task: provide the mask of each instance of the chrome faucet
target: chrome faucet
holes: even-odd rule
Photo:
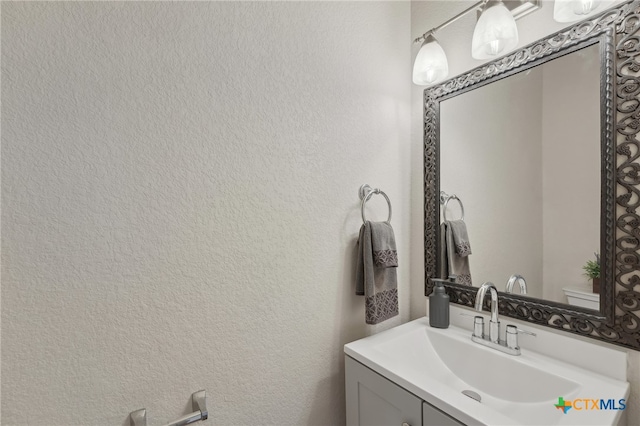
[[[513,288],[515,283],[518,282],[518,283],[520,287],[520,294],[527,294],[527,289],[526,282],[523,276],[522,276],[518,274],[513,274],[509,279],[506,285],[505,292],[508,293],[513,293]]]
[[[497,290],[494,284],[490,282],[485,282],[479,289],[476,295],[475,308],[478,311],[482,311],[482,307],[487,289],[490,291],[491,299],[491,308],[490,331],[490,341],[493,343],[499,343],[499,335],[500,323],[498,319],[498,295]]]
[[[474,325],[472,337],[472,341],[511,355],[520,355],[521,351],[517,340],[518,331],[535,336],[535,333],[519,329],[513,325],[507,325],[506,340],[500,340],[500,322],[498,318],[498,293],[494,284],[490,282],[485,282],[477,291],[475,303],[475,310],[482,311],[483,302],[488,289],[491,297],[491,306],[490,331],[488,340],[484,334],[484,317],[480,316],[475,316],[474,321]]]

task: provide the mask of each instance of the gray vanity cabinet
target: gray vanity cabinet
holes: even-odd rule
[[[432,425],[443,426],[464,426],[464,425],[392,382],[367,367],[347,356],[345,361],[346,395],[346,414],[347,426],[428,426]]]
[[[422,400],[356,361],[347,356],[345,360],[347,426],[385,426],[394,425],[401,426],[405,424],[416,426],[422,425]]]
[[[422,426],[465,426],[463,423],[459,422],[436,408],[425,402],[423,402],[423,407]]]

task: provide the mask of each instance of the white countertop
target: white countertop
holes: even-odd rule
[[[515,357],[471,342],[469,331],[453,325],[443,330],[429,327],[428,318],[425,317],[345,345],[344,353],[462,422],[471,425],[541,425],[598,425],[617,424],[622,412],[615,410],[591,410],[582,408],[586,403],[581,399],[627,399],[630,387],[627,382],[588,371],[566,362],[549,357],[528,349],[522,349],[522,355]],[[493,376],[509,383],[510,377],[503,377],[508,368],[538,369],[540,376],[556,377],[560,380],[552,383],[571,383],[577,385],[569,392],[559,395],[560,389],[548,389],[548,398],[530,402],[503,395],[497,396],[486,391],[491,387],[476,381],[474,387],[460,378],[461,374],[448,369],[454,363],[441,359],[442,351],[434,347],[435,340],[454,343],[465,350],[445,355],[452,358],[461,357],[470,364],[481,359],[483,364],[475,366],[484,372],[494,370],[491,374],[503,376]],[[544,390],[544,384],[533,380],[528,383],[513,383],[514,390],[527,395],[527,389],[518,387],[537,386],[537,396]],[[580,400],[576,407],[565,414],[554,407],[559,397],[563,397],[566,402]],[[462,394],[462,390],[474,390],[482,396],[482,403],[477,402]],[[507,317],[503,322],[503,327],[509,322]]]

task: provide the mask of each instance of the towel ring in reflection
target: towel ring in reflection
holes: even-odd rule
[[[444,191],[441,191],[440,196],[440,200],[443,205],[443,219],[444,221],[448,221],[446,215],[447,208],[448,204],[449,201],[453,199],[457,201],[459,203],[461,211],[461,218],[458,220],[464,220],[464,208],[463,204],[459,198],[455,194],[451,195],[446,194]]]
[[[388,218],[386,222],[389,224],[392,216],[392,208],[390,200],[386,194],[378,188],[373,189],[367,184],[365,184],[360,187],[359,192],[359,196],[362,201],[361,204],[361,214],[363,223],[366,223],[365,210],[365,206],[366,202],[370,199],[373,194],[380,194],[386,199],[388,206],[389,211]]]

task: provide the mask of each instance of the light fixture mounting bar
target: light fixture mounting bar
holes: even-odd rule
[[[421,36],[415,39],[414,42],[415,43],[423,42],[429,35],[451,24],[467,14],[475,10],[479,10],[488,0],[481,0],[448,20],[438,26],[433,28],[426,32]]]
[[[517,20],[537,10],[541,7],[541,0],[502,0],[502,2],[512,14],[515,20]],[[478,10],[478,19],[481,12],[481,10]]]
[[[502,2],[513,15],[516,20],[540,8],[540,0],[503,0]],[[427,36],[451,24],[472,11],[476,10],[478,15],[482,12],[484,5],[490,0],[481,0],[440,25],[429,30],[419,37],[414,40],[414,43],[420,43],[424,41]]]

